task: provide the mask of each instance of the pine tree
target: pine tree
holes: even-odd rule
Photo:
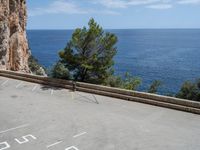
[[[79,28],[75,30],[70,41],[68,43],[65,49],[59,53],[61,59],[60,62],[63,63],[70,72],[73,78],[77,81],[101,84],[112,74],[113,74],[112,66],[114,65],[113,57],[114,57],[117,51],[116,45],[117,41],[117,37],[113,34],[108,32],[106,32],[96,23],[94,19],[91,19],[88,24],[89,28],[84,27],[81,29]]]

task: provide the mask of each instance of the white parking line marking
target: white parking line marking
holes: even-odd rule
[[[87,132],[83,132],[79,134],[73,136],[73,138],[76,138],[81,136],[85,134],[87,134]]]
[[[7,80],[5,81],[0,85],[3,86],[10,80]]]
[[[55,143],[54,143],[45,147],[49,148],[59,144],[63,142],[64,141],[60,141]]]
[[[72,146],[65,149],[66,150],[80,150],[74,146]]]
[[[2,131],[0,131],[0,134],[4,133],[18,129],[23,128],[29,126],[29,124],[26,124],[13,128]]]
[[[6,146],[1,148],[0,149],[0,150],[4,150],[10,148],[10,145],[6,142],[2,142],[4,143],[0,143],[0,145],[2,145]],[[2,146],[0,146],[0,147],[1,147]]]
[[[15,141],[19,144],[23,144],[29,142],[29,141],[28,137],[34,139],[34,140],[38,139],[34,136],[30,134],[29,135],[23,136],[22,135],[22,140],[19,140],[15,138]]]
[[[36,90],[37,89],[37,85],[36,85],[32,88],[32,92]]]
[[[19,88],[23,83],[24,82],[20,82],[16,87],[17,88]]]
[[[54,91],[55,90],[51,89],[51,95],[53,95]]]

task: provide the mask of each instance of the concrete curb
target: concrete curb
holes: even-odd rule
[[[104,86],[85,83],[69,81],[65,80],[49,78],[50,77],[45,77],[28,74],[10,71],[0,70],[0,76],[2,76],[30,82],[41,84],[49,85],[57,87],[69,89],[75,91],[79,91],[101,95],[117,98],[125,100],[137,102],[154,105],[154,106],[158,106],[173,109],[179,110],[192,113],[199,114],[200,114],[200,103],[192,101],[170,97],[153,94],[146,93],[142,92],[132,91],[116,88],[113,88]]]
[[[125,95],[114,93],[107,92],[103,91],[99,91],[90,89],[87,89],[79,87],[78,86],[77,90],[83,92],[96,94],[100,95],[107,96],[120,99],[123,100],[131,101],[136,102],[147,104],[151,105],[156,106],[172,109],[175,109],[176,110],[188,112],[196,114],[200,114],[200,109],[192,107],[185,106],[179,105],[163,102],[150,99],[140,98],[141,97],[136,97]]]
[[[77,82],[77,87],[80,87],[88,89],[93,89],[95,90],[109,92],[119,94],[130,96],[137,97],[141,98],[150,99],[162,102],[171,103],[173,104],[185,106],[192,107],[200,109],[200,103],[198,102],[182,99],[175,98],[173,97],[163,96],[155,94],[153,94],[142,92],[133,91],[127,90],[116,88],[109,87],[105,86],[89,84],[87,83],[83,83]]]
[[[63,80],[50,78],[46,77],[31,75],[22,73],[10,72],[9,70],[9,73],[2,71],[0,71],[0,76],[2,76],[6,77],[20,80],[24,81],[28,81],[29,82],[41,84],[54,86],[57,87],[64,88],[68,89],[73,90],[72,81]]]

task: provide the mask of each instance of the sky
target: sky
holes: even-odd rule
[[[90,18],[94,18],[103,28],[108,29],[119,29],[158,28],[200,28],[200,0],[27,0],[28,14],[28,29],[74,29],[80,27],[86,26]]]

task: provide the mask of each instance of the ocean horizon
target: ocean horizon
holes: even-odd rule
[[[142,79],[142,84],[138,90],[141,91],[146,91],[151,83],[155,80],[159,80],[163,83],[159,91],[160,94],[175,94],[180,88],[180,87],[184,81],[190,80],[192,81],[200,77],[200,64],[199,60],[200,56],[200,29],[109,29],[105,31],[111,32],[117,35],[118,39],[118,52],[114,59],[115,63],[114,67],[116,75],[123,75],[127,72]],[[73,30],[45,30],[27,30],[29,44],[32,54],[38,59],[39,63],[46,67],[49,67],[56,63],[59,58],[57,53],[61,50],[64,49],[67,43],[70,39],[73,32]]]

